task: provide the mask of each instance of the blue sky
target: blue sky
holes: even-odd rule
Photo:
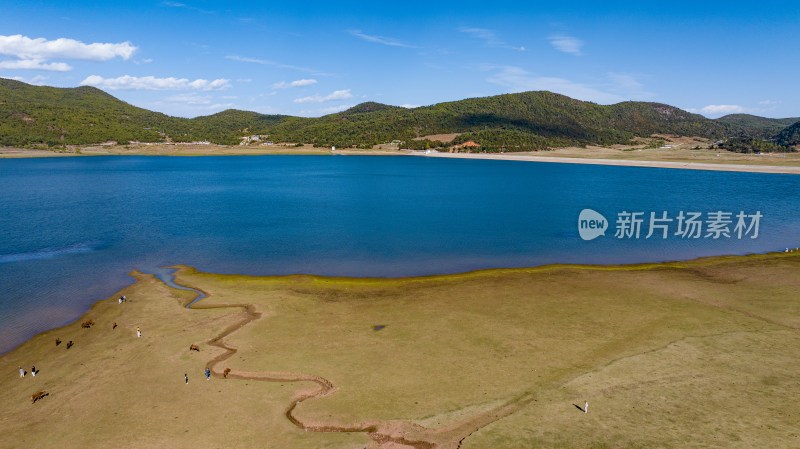
[[[603,104],[632,100],[663,102],[711,117],[740,112],[770,117],[800,117],[800,7],[791,2],[544,2],[314,2],[250,2],[192,0],[108,2],[91,1],[25,2],[0,0],[0,76],[38,84],[66,87],[92,84],[133,105],[180,116],[208,115],[228,108],[317,117],[368,101],[411,107],[467,98],[533,90],[548,90]]]

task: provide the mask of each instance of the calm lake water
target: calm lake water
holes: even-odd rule
[[[38,332],[72,322],[93,303],[131,283],[130,270],[163,273],[159,267],[185,263],[205,271],[269,275],[298,273],[387,277],[459,272],[483,268],[531,266],[557,262],[610,264],[687,259],[712,255],[764,252],[800,246],[800,176],[566,164],[411,157],[292,156],[162,157],[114,157],[0,159],[0,352],[6,352]],[[758,238],[683,239],[673,234],[677,226],[673,221],[669,238],[646,237],[651,211],[674,218],[682,211],[719,211],[761,213]],[[605,215],[612,228],[603,236],[588,242],[578,236],[578,214],[586,207]],[[613,238],[618,212],[645,212],[641,238]]]

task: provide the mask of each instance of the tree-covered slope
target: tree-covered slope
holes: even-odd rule
[[[454,143],[473,140],[486,149],[505,148],[510,151],[573,145],[625,143],[634,137],[661,133],[719,138],[734,135],[751,122],[766,123],[753,116],[713,120],[664,104],[644,102],[624,102],[612,105],[600,105],[545,91],[511,94],[449,102],[411,109],[368,102],[342,112],[317,118],[305,118],[232,110],[190,119],[173,117],[132,106],[94,87],[60,88],[33,86],[13,80],[0,79],[0,144],[19,146],[32,143],[55,145],[96,143],[106,141],[187,141],[206,140],[221,144],[236,144],[244,136],[254,134],[269,135],[272,141],[312,143],[321,146],[347,147],[354,145],[365,147],[394,140],[409,141],[417,137],[434,134],[463,133]]]
[[[798,121],[800,121],[800,118],[768,118],[746,114],[730,114],[714,120],[724,126],[728,135],[732,136],[747,137],[760,137],[765,138],[770,137]]]
[[[796,146],[800,145],[800,121],[798,121],[792,125],[785,128],[774,136],[772,140],[778,145],[789,147]]]
[[[287,121],[270,129],[277,140],[292,140],[327,145],[373,144],[397,139],[404,140],[426,135],[458,132],[471,134],[487,146],[503,145],[508,139],[517,140],[521,132],[536,137],[535,141],[548,145],[600,143],[624,143],[636,136],[648,136],[653,133],[666,133],[712,137],[723,136],[724,128],[708,119],[667,105],[653,103],[627,102],[606,106],[577,100],[561,95],[548,92],[526,92],[450,102],[412,109],[390,107],[370,108],[364,113],[361,105],[347,111],[307,121]]]
[[[156,141],[160,139],[157,129],[168,127],[173,119],[165,115],[129,105],[98,89],[86,86],[70,89],[28,85],[17,81],[0,78],[0,143],[6,145],[23,145],[29,143],[45,143],[53,145],[95,143],[110,140],[129,140]]]

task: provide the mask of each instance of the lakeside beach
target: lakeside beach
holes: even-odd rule
[[[75,323],[42,333],[0,359],[8,369],[1,380],[0,445],[22,442],[38,447],[56,447],[49,433],[64,435],[57,447],[84,447],[98,441],[113,441],[120,447],[268,446],[306,448],[338,448],[461,447],[465,448],[571,444],[579,439],[618,444],[668,445],[687,440],[745,448],[755,441],[781,447],[793,440],[795,406],[781,400],[793,392],[793,361],[798,355],[799,253],[776,253],[759,255],[706,258],[693,261],[622,266],[549,266],[400,279],[331,278],[315,276],[254,277],[205,273],[179,266],[175,282],[208,294],[187,310],[195,292],[171,289],[152,276],[133,272],[136,283],[97,303]],[[34,364],[40,373],[19,379],[12,371]],[[593,424],[599,419],[616,429],[638,429],[622,435]],[[586,400],[592,404],[587,418],[573,406]],[[48,394],[31,406],[30,395],[40,390]],[[714,412],[714,420],[697,421],[697,416]],[[208,382],[202,373],[207,366],[213,375]],[[80,323],[92,319],[94,326],[81,329]],[[81,421],[64,418],[80,414]]]

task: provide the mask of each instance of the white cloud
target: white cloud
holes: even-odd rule
[[[135,77],[127,75],[121,76],[117,78],[106,78],[96,75],[92,75],[83,80],[80,85],[88,85],[111,90],[198,90],[205,91],[226,89],[231,87],[230,80],[224,79],[218,79],[211,81],[203,79],[199,79],[192,81],[185,78],[157,78],[152,76],[140,77]]]
[[[457,31],[468,34],[475,38],[484,40],[486,46],[493,47],[497,47],[511,49],[521,51],[525,51],[524,46],[516,47],[507,44],[497,37],[495,32],[493,30],[481,28],[461,27]]]
[[[711,115],[721,115],[739,113],[744,113],[748,111],[748,109],[744,107],[737,105],[708,105],[700,109],[700,113]]]
[[[11,79],[34,85],[42,85],[47,78],[47,77],[41,75],[37,75],[32,78],[29,79],[24,77],[19,76],[15,76],[11,77]]]
[[[314,79],[299,79],[301,80],[296,80],[288,83],[284,81],[279,82],[272,85],[272,89],[282,89],[302,87],[312,85],[318,82]]]
[[[128,60],[138,48],[128,41],[120,43],[96,43],[86,44],[76,40],[65,38],[60,38],[53,40],[47,40],[43,38],[32,39],[18,34],[9,36],[0,35],[0,54],[16,57],[23,60],[36,60],[43,61],[53,59],[64,59],[106,61],[120,56],[123,60]]]
[[[760,105],[771,105],[782,104],[782,101],[780,100],[765,100],[757,102]]]
[[[360,30],[347,30],[347,34],[348,33],[354,36],[370,42],[379,43],[384,45],[408,48],[418,48],[418,47],[404,43],[396,39],[388,37],[373,35],[369,35],[365,34]]]
[[[581,48],[583,45],[583,41],[571,36],[563,35],[554,35],[554,36],[547,37],[551,44],[556,50],[578,56],[582,55]]]
[[[58,71],[63,72],[72,70],[72,67],[68,63],[58,62],[46,63],[40,60],[30,59],[23,59],[21,60],[14,60],[0,61],[0,69],[12,69],[35,70]]]
[[[211,96],[203,96],[191,94],[178,94],[165,98],[164,101],[182,103],[193,105],[204,105],[211,104]]]
[[[487,66],[483,69],[497,71],[486,80],[502,86],[508,87],[510,92],[544,90],[565,95],[577,99],[605,104],[617,103],[626,99],[622,96],[604,91],[590,85],[578,83],[563,78],[537,76],[515,66]]]
[[[349,109],[355,106],[356,105],[350,104],[345,104],[337,106],[333,106],[326,108],[319,109],[318,112],[325,114],[327,114],[339,112]]]
[[[338,90],[328,95],[323,97],[319,95],[315,95],[306,97],[298,98],[292,101],[296,103],[320,103],[329,101],[342,100],[350,98],[353,96],[350,92],[350,88],[346,90]]]
[[[340,112],[346,110],[355,106],[354,104],[341,104],[343,105],[334,106],[323,108],[311,110],[303,110],[298,113],[302,116],[318,116],[330,114]]]
[[[240,78],[235,81],[242,83],[248,83],[252,82],[252,78]]]
[[[411,109],[417,108],[422,106],[421,105],[411,104],[403,104],[399,106],[404,108]]]

